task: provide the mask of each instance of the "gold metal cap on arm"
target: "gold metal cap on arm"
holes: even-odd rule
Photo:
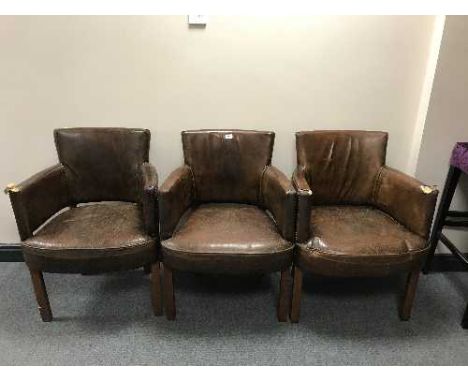
[[[6,194],[9,194],[11,192],[18,192],[19,190],[16,185],[15,183],[9,183],[4,190],[5,195]]]
[[[421,185],[420,188],[422,192],[426,194],[430,194],[435,191],[437,191],[437,187],[435,186]]]

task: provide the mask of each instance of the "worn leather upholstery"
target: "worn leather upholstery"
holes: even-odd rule
[[[48,272],[96,273],[137,267],[155,262],[158,241],[157,204],[157,173],[153,166],[147,162],[148,157],[150,134],[148,130],[116,128],[71,128],[55,130],[54,134],[58,153],[61,163],[41,172],[16,186],[9,193],[20,234],[25,261],[31,269]]]
[[[162,239],[166,239],[172,236],[174,230],[180,219],[186,210],[192,205],[193,201],[194,188],[193,183],[193,178],[191,170],[189,166],[183,166],[173,171],[161,186],[159,190],[160,231]]]
[[[152,262],[155,257],[156,248],[154,238],[145,232],[141,211],[137,204],[128,202],[103,202],[69,209],[59,214],[33,236],[24,241],[22,245],[25,261],[31,268],[51,272],[66,272],[97,273],[135,268]]]
[[[301,267],[322,275],[360,276],[373,275],[383,275],[400,270],[406,270],[420,264],[426,242],[423,238],[413,233],[397,222],[384,212],[370,206],[340,206],[314,206],[310,218],[311,230],[312,234],[307,243],[298,245],[297,264]]]
[[[141,192],[140,167],[144,162],[148,162],[150,135],[149,130],[118,128],[67,128],[54,130],[54,134],[59,160],[64,166],[72,202],[77,203],[92,202],[106,200],[115,200],[135,202],[140,200]]]
[[[407,271],[420,267],[427,250],[427,238],[437,197],[437,191],[427,187],[415,179],[385,166],[385,153],[388,134],[381,132],[351,131],[315,131],[296,133],[298,165],[293,176],[293,182],[298,194],[297,231],[297,251],[296,264],[307,271],[330,276],[377,276],[399,271]]]
[[[276,221],[277,227],[283,237],[292,242],[294,242],[295,227],[294,220],[295,222],[296,194],[290,180],[278,169],[273,166],[268,166],[264,172],[261,183],[261,204],[270,211]]]
[[[260,182],[263,172],[271,162],[274,139],[274,132],[227,130],[218,131],[183,131],[182,138],[185,164],[190,167],[193,175],[196,202],[220,202],[259,203]]]
[[[16,220],[21,240],[25,240],[32,235],[34,231],[50,217],[60,210],[70,205],[70,198],[63,165],[58,164],[44,170],[15,186],[14,190],[10,190],[9,194]]]
[[[291,264],[293,245],[281,236],[273,220],[260,207],[244,204],[209,203],[197,206],[187,212],[179,226],[171,238],[163,242],[164,252],[164,263],[175,269],[196,272],[224,273],[255,272],[271,272],[283,269]]]
[[[141,205],[143,213],[144,227],[148,234],[159,237],[159,222],[157,218],[158,214],[158,205],[157,201],[158,175],[154,166],[147,162],[144,162],[140,167],[141,175],[140,173],[142,195],[141,198]]]
[[[310,229],[309,218],[312,207],[312,192],[306,179],[304,169],[301,167],[297,167],[293,174],[292,181],[294,187],[295,187],[297,195],[297,211],[296,234],[296,240],[299,242],[305,242],[310,236]]]
[[[220,130],[212,131],[200,130],[182,132],[185,165],[172,173],[160,188],[160,212],[163,259],[164,263],[172,268],[187,271],[217,273],[270,272],[284,269],[291,264],[292,258],[295,218],[295,191],[287,177],[270,164],[275,133],[269,132],[234,130]]]
[[[337,131],[316,131],[312,132],[300,132],[296,134],[297,156],[297,165],[304,173],[305,178],[312,187],[313,194],[312,199],[314,205],[341,204],[360,204],[367,203],[371,197],[377,175],[380,168],[385,162],[387,139],[387,133],[380,132],[355,131],[351,132]]]
[[[434,210],[437,199],[437,192],[433,191],[426,193],[423,189],[424,185],[414,178],[394,169],[384,166],[382,166],[378,177],[376,181],[375,192],[373,202],[378,207],[392,216],[398,221],[412,231],[422,237],[427,238],[430,230]]]

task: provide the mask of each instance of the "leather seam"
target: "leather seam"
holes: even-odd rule
[[[374,185],[373,196],[373,200],[376,205],[378,205],[378,194],[379,194],[383,176],[383,171],[384,173],[385,166],[381,166],[377,175],[376,181],[375,181]]]
[[[237,252],[233,253],[219,252],[215,252],[199,251],[178,249],[168,248],[162,241],[161,245],[163,249],[172,252],[176,252],[179,254],[185,254],[188,256],[195,254],[217,255],[224,256],[231,256],[231,257],[244,255],[249,256],[256,256],[256,255],[260,256],[272,254],[279,254],[293,250],[294,250],[295,245],[293,244],[287,248],[282,250],[277,251],[257,252],[251,252],[253,253],[245,252]]]
[[[86,248],[71,247],[57,248],[49,248],[38,246],[32,245],[28,243],[22,242],[22,246],[27,248],[34,249],[49,251],[56,251],[79,250],[89,250],[93,251],[122,250],[147,246],[152,246],[155,238],[151,238],[152,242],[140,244],[127,245],[116,247],[108,247],[98,248],[94,247]]]
[[[350,265],[357,266],[370,266],[379,267],[390,266],[398,264],[402,264],[413,261],[415,260],[412,255],[411,257],[407,257],[403,258],[399,261],[384,262],[374,263],[363,264],[363,262],[357,261],[355,261],[339,260],[327,257],[320,257],[320,258],[329,262],[333,262],[333,263]],[[400,255],[403,256],[407,253]]]
[[[333,252],[321,250],[313,248],[309,248],[299,245],[296,246],[301,250],[309,252],[315,252],[319,254],[327,255],[347,257],[348,258],[357,257],[357,255],[351,255],[337,254]],[[429,248],[429,246],[427,246],[421,249],[413,250],[412,250],[400,253],[398,253],[394,255],[376,255],[380,257],[400,256],[411,255],[426,252]],[[336,262],[346,262],[344,261],[339,261],[335,259],[327,257],[327,261],[328,260]],[[373,255],[368,255],[371,256]]]
[[[190,174],[192,182],[193,193],[193,197],[192,200],[197,200],[197,197],[198,195],[195,181],[195,177],[191,166],[188,166],[188,167]]]
[[[257,199],[260,204],[265,207],[263,191],[263,185],[265,174],[268,169],[269,166],[267,164],[263,169],[260,177],[259,192],[258,196],[257,194]]]

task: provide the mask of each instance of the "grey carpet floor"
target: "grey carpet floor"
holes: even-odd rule
[[[37,312],[28,273],[23,263],[0,263],[0,364],[7,365],[294,365],[468,365],[468,331],[461,328],[460,323],[468,295],[468,273],[433,274],[421,277],[411,321],[402,323],[397,316],[397,302],[404,283],[402,278],[343,280],[305,278],[300,324],[277,323],[275,313],[275,303],[278,290],[278,274],[255,277],[212,277],[189,274],[176,274],[177,321],[169,322],[163,317],[153,317],[151,313],[148,277],[141,271],[94,276],[45,274],[45,278],[55,319],[53,323],[42,323]]]

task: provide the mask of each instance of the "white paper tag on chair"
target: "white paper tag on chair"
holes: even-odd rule
[[[226,139],[233,139],[233,134],[231,133],[227,134],[225,134],[224,137]]]

